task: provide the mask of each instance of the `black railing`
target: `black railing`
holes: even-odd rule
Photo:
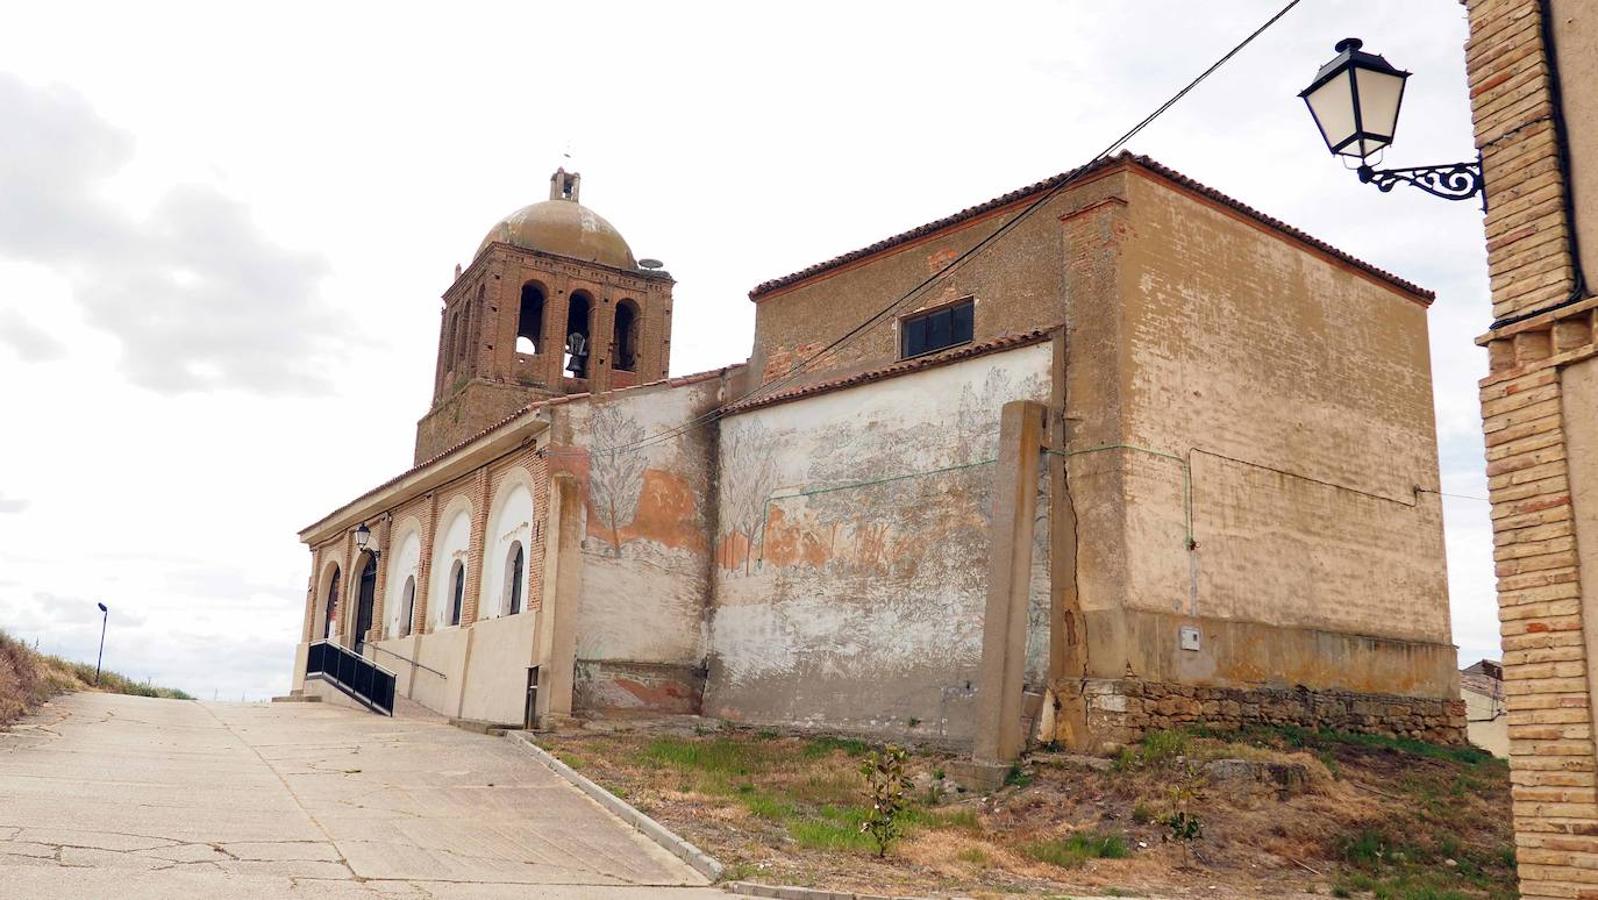
[[[320,641],[310,645],[307,652],[306,678],[317,677],[332,684],[373,711],[392,716],[396,682],[396,676],[373,662],[331,641]]]

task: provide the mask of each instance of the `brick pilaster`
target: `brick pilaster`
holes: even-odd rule
[[[1471,34],[1466,50],[1477,145],[1481,149],[1490,207],[1485,222],[1493,315],[1499,324],[1478,341],[1488,347],[1491,374],[1480,382],[1507,698],[1513,806],[1522,897],[1598,899],[1598,746],[1594,740],[1594,687],[1598,666],[1598,616],[1585,607],[1577,536],[1578,512],[1573,505],[1565,374],[1568,367],[1598,354],[1594,339],[1594,301],[1573,297],[1576,285],[1566,212],[1567,174],[1563,171],[1538,0],[1468,0]]]

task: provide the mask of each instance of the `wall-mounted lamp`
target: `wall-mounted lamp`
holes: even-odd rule
[[[370,542],[372,533],[368,526],[363,522],[354,530],[354,535],[358,551],[366,551]],[[374,559],[380,558],[381,552],[379,548],[373,547],[369,551]]]
[[[1347,38],[1334,45],[1338,55],[1320,68],[1310,86],[1300,93],[1332,154],[1358,160],[1358,179],[1388,193],[1400,181],[1447,200],[1464,200],[1481,193],[1483,212],[1487,211],[1480,156],[1473,162],[1379,170],[1369,165],[1368,158],[1393,142],[1408,72],[1397,69],[1381,56],[1363,51],[1361,39]]]

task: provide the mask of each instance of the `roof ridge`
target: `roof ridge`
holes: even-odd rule
[[[780,277],[761,282],[747,293],[752,302],[781,288],[791,286],[851,262],[872,256],[1004,207],[1084,175],[1114,166],[1134,165],[1243,214],[1283,234],[1355,267],[1397,288],[1430,302],[1435,299],[1435,293],[1337,248],[1330,244],[1215,189],[1201,183],[1147,156],[1123,150],[1117,156],[1098,159],[943,217]]]

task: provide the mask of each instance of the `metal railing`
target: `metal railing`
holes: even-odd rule
[[[373,662],[336,643],[324,640],[310,644],[307,655],[306,678],[319,678],[335,686],[373,711],[392,717],[397,676]]]
[[[446,673],[418,662],[393,651],[387,649],[375,643],[368,643],[372,648],[379,651],[390,655],[414,667],[431,673],[443,679],[448,680]]]

